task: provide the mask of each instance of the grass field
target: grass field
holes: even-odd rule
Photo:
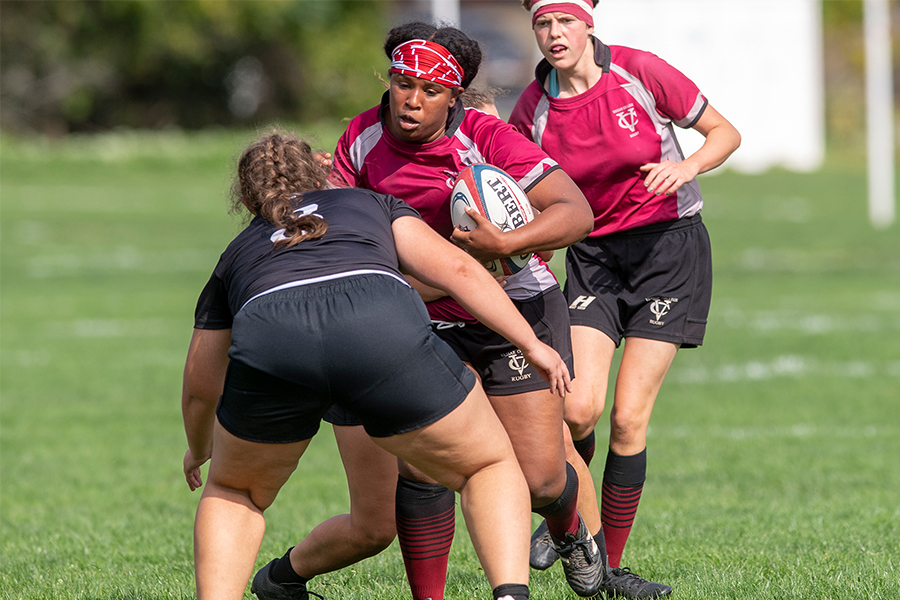
[[[864,166],[836,163],[812,175],[776,171],[755,177],[726,173],[704,178],[705,219],[713,239],[715,274],[714,300],[705,347],[679,354],[657,404],[649,437],[649,478],[624,562],[646,576],[673,585],[677,599],[900,599],[900,227],[876,232],[866,222]],[[185,444],[180,415],[180,379],[196,298],[222,249],[241,225],[224,210],[231,160],[252,134],[115,134],[60,143],[0,141],[0,336],[0,597],[28,599],[152,600],[193,597],[191,527],[199,493],[190,493],[180,471]],[[279,554],[321,520],[348,508],[345,482],[329,428],[324,427],[272,509],[258,565]],[[397,543],[383,554],[346,570],[314,579],[310,588],[331,599],[408,599]],[[451,557],[447,600],[491,597],[459,518],[460,527]],[[532,598],[573,598],[558,567],[532,576]],[[320,130],[321,148],[331,149],[338,131]],[[592,468],[599,481],[603,452]]]

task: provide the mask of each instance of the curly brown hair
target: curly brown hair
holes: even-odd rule
[[[253,216],[259,216],[284,229],[284,238],[275,245],[285,244],[290,247],[304,240],[322,237],[327,229],[327,221],[315,215],[295,216],[294,210],[305,192],[325,188],[327,173],[315,159],[308,143],[292,135],[275,131],[260,138],[244,150],[238,162],[237,173],[232,189],[232,212],[241,212],[241,207],[245,207]]]

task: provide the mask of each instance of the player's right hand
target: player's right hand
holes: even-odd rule
[[[571,378],[568,368],[563,360],[555,350],[542,342],[538,341],[533,347],[523,351],[523,355],[526,361],[533,366],[544,380],[550,382],[550,392],[565,398],[566,392],[571,392]]]

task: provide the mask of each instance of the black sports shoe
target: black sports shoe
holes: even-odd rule
[[[618,597],[636,599],[652,599],[667,596],[672,593],[672,588],[667,585],[649,581],[644,579],[627,568],[615,568],[609,570],[602,584],[602,589],[609,598]]]
[[[554,546],[552,538],[549,532],[546,520],[543,520],[531,537],[530,552],[530,566],[537,570],[545,570],[551,566],[558,560],[559,556]]]
[[[277,559],[271,561],[257,572],[254,577],[251,584],[251,593],[255,594],[260,600],[309,600],[310,596],[314,596],[323,600],[323,596],[307,590],[305,584],[297,583],[277,583],[272,580],[270,576],[270,572],[271,568]]]
[[[584,597],[592,597],[600,592],[606,574],[605,557],[601,556],[600,549],[579,515],[579,525],[576,534],[567,533],[565,543],[552,537],[555,548],[563,565],[564,572],[570,588],[578,595]]]

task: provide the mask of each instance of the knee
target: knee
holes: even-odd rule
[[[388,547],[397,535],[393,510],[389,516],[386,512],[380,519],[367,519],[361,522],[354,522],[352,526],[354,542],[358,549],[371,556],[379,553]]]
[[[554,513],[566,507],[576,499],[579,484],[577,474],[574,468],[570,463],[566,463],[565,468],[559,473],[560,477],[552,486],[548,485],[541,490],[532,490],[532,505],[534,512],[545,516]]]
[[[602,403],[598,409],[585,403],[581,404],[573,404],[571,408],[567,397],[565,412],[565,419],[574,440],[582,439],[593,431],[602,412],[603,407]]]
[[[645,436],[648,425],[648,419],[642,412],[635,411],[616,409],[613,414],[610,421],[610,436],[612,441],[622,444],[626,444],[641,439]]]
[[[387,548],[393,541],[396,536],[396,529],[391,522],[391,527],[383,526],[375,528],[371,528],[361,531],[358,537],[358,547],[371,556],[378,554]]]
[[[581,439],[590,433],[596,425],[604,409],[604,395],[597,396],[573,393],[568,395],[565,400],[564,417],[574,439]]]

